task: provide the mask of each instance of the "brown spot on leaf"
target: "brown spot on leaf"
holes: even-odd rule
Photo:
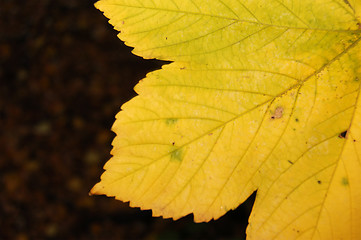
[[[282,118],[284,110],[283,107],[277,107],[274,112],[272,116],[271,115],[271,119],[277,119]]]
[[[340,138],[346,138],[347,140],[347,135],[348,131],[347,130],[342,132],[337,136]]]

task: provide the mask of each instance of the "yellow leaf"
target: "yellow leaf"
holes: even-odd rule
[[[139,95],[123,105],[112,130],[117,134],[113,142],[112,158],[107,162],[100,182],[93,187],[91,194],[105,194],[123,201],[130,201],[130,206],[153,210],[154,216],[177,219],[193,212],[196,223],[216,219],[235,208],[257,190],[257,195],[247,231],[247,239],[358,239],[361,234],[361,100],[360,94],[361,72],[361,54],[360,1],[327,0],[259,0],[222,0],[217,1],[195,0],[101,0],[96,5],[120,32],[119,37],[128,45],[134,47],[134,53],[142,57],[173,61],[160,70],[150,73],[134,88]]]

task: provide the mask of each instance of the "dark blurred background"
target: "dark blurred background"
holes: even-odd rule
[[[121,105],[135,95],[133,87],[147,72],[160,68],[163,62],[152,60],[144,60],[131,54],[131,48],[126,47],[117,37],[117,32],[113,30],[102,13],[94,8],[95,0],[48,0],[28,1],[0,0],[0,215],[0,239],[16,239],[20,240],[33,239],[244,239],[247,220],[253,201],[247,202],[234,211],[228,213],[218,220],[200,224],[193,223],[191,215],[176,221],[151,217],[151,212],[130,208],[128,204],[102,196],[88,196],[89,189],[99,180],[104,163],[110,158],[111,142],[114,136],[110,129]]]

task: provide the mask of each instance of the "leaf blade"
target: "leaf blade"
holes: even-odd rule
[[[313,11],[306,11],[309,1],[266,1],[254,6],[252,1],[218,1],[203,7],[200,1],[148,1],[102,0],[97,6],[110,18],[117,29],[123,31],[119,37],[135,48],[134,53],[144,57],[176,61],[149,75],[134,89],[140,95],[124,105],[112,130],[118,134],[114,141],[113,157],[106,165],[102,180],[92,190],[92,194],[107,194],[123,201],[131,201],[131,206],[152,209],[155,216],[178,218],[193,212],[196,223],[218,218],[231,209],[235,208],[258,188],[258,194],[247,232],[249,239],[294,239],[299,237],[329,239],[326,221],[337,220],[337,214],[329,218],[324,213],[340,190],[336,186],[333,190],[335,176],[345,174],[339,166],[351,166],[352,191],[357,193],[349,196],[354,203],[361,202],[358,191],[355,187],[360,169],[356,166],[359,156],[358,145],[347,143],[341,146],[340,134],[349,128],[359,139],[359,127],[353,127],[352,118],[359,119],[358,96],[360,89],[360,46],[361,32],[358,27],[359,23],[353,9],[354,3],[348,4],[343,1],[321,2],[313,3]],[[352,227],[350,231],[341,224],[341,231],[333,223],[334,236],[342,235],[351,239],[359,233]],[[343,217],[355,227],[360,221],[360,210],[356,207]],[[350,161],[344,158],[346,147],[353,155]],[[143,24],[141,18],[146,18],[150,25]],[[117,18],[119,6],[125,7]],[[275,22],[272,16],[284,16]],[[166,23],[153,20],[161,17]],[[307,190],[311,195],[302,196]],[[326,197],[329,191],[334,197]],[[107,5],[117,3],[118,7]]]

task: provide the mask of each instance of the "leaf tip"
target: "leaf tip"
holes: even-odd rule
[[[95,8],[100,10],[100,5],[101,5],[100,1],[98,1],[94,3],[94,6]]]
[[[104,12],[103,7],[104,5],[103,0],[99,0],[95,3],[94,4],[95,8],[101,11],[102,12]]]
[[[99,183],[101,182],[97,183],[96,185],[92,186],[94,187],[90,190],[89,195],[90,196],[96,195],[100,195],[104,194],[103,189],[104,191],[104,186]]]

